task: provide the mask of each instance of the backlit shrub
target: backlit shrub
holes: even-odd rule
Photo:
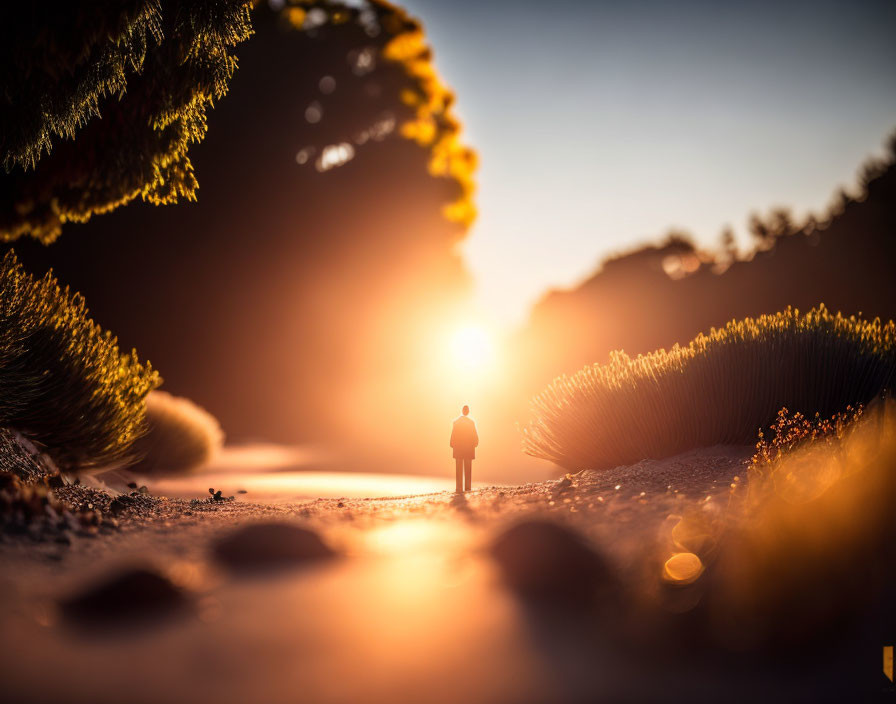
[[[25,436],[46,446],[52,457],[65,466],[89,467],[109,464],[124,456],[133,442],[144,430],[144,399],[151,389],[160,383],[157,373],[139,361],[135,351],[124,355],[118,348],[116,338],[104,331],[89,318],[83,297],[61,289],[50,274],[37,281],[23,270],[12,251],[0,262],[0,425],[16,429]]]
[[[777,314],[729,322],[724,328],[700,335],[688,345],[632,358],[621,352],[612,353],[609,364],[588,366],[574,375],[557,377],[532,403],[533,418],[523,432],[525,453],[552,461],[568,469],[602,468],[673,455],[693,448],[721,444],[754,444],[758,429],[770,425],[782,407],[811,416],[829,417],[850,405],[865,404],[893,384],[896,374],[896,327],[893,322],[868,321],[832,314],[823,305],[803,315],[791,308]]]
[[[147,433],[139,438],[133,448],[133,454],[139,460],[131,468],[142,473],[183,473],[199,467],[211,460],[222,444],[224,435],[216,418],[187,398],[178,397],[162,391],[153,391],[146,397]]]

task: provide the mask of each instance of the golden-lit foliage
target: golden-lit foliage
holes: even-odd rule
[[[769,428],[769,436],[760,428],[756,451],[752,458],[751,463],[754,468],[768,466],[781,457],[807,444],[823,440],[830,442],[837,441],[843,434],[845,428],[861,419],[863,412],[863,407],[854,408],[848,405],[845,411],[837,413],[830,418],[822,418],[817,412],[812,420],[797,412],[791,414],[786,407],[779,410],[776,420]]]
[[[407,111],[398,128],[399,134],[429,151],[428,172],[435,178],[449,179],[457,185],[458,197],[444,205],[442,212],[447,219],[465,227],[470,225],[477,215],[473,199],[475,185],[473,176],[477,165],[476,153],[460,141],[461,124],[453,111],[454,95],[443,83],[434,66],[431,48],[427,45],[422,24],[407,14],[403,9],[383,0],[369,0],[359,6],[348,6],[338,2],[296,0],[281,11],[287,22],[296,28],[314,31],[326,24],[341,25],[349,22],[363,24],[370,38],[371,46],[376,48],[376,59],[364,50],[360,53],[366,62],[359,72],[373,69],[377,61],[399,66],[408,81],[395,98]]]
[[[462,197],[444,207],[443,213],[448,219],[469,226],[475,218],[476,212],[472,199],[474,188],[473,176],[476,166],[476,156],[473,150],[462,145],[459,138],[460,123],[450,110],[455,97],[441,81],[433,66],[431,52],[426,43],[422,27],[417,23],[417,28],[407,29],[390,41],[383,49],[384,58],[401,64],[416,83],[415,89],[408,89],[401,95],[404,101],[415,108],[416,114],[414,118],[405,122],[400,129],[401,135],[431,149],[429,170],[432,176],[455,179],[462,188]],[[405,22],[416,23],[404,17]]]
[[[532,401],[533,419],[523,431],[525,453],[552,461],[568,469],[604,468],[673,455],[693,448],[722,444],[751,444],[758,429],[769,425],[783,406],[810,415],[829,416],[848,406],[867,403],[896,381],[896,324],[834,315],[822,305],[803,315],[791,308],[776,314],[730,322],[723,328],[700,335],[685,347],[677,346],[632,358],[620,351],[612,353],[609,364],[589,366],[571,376],[560,376]]]
[[[745,478],[734,477],[726,501],[702,500],[689,505],[681,515],[669,515],[674,524],[655,562],[655,575],[664,589],[657,593],[660,601],[692,635],[699,634],[705,645],[735,651],[739,656],[764,653],[778,657],[789,652],[805,657],[809,649],[841,648],[853,636],[856,623],[879,623],[896,583],[896,524],[891,517],[896,497],[896,404],[891,398],[877,399],[865,409],[811,421],[783,412],[774,426],[780,430],[779,452],[767,453],[747,468]]]
[[[237,63],[231,48],[252,34],[247,0],[206,0],[184,4],[162,0],[132,0],[118,5],[13,3],[0,12],[0,158],[5,170],[0,176],[0,239],[10,241],[27,234],[48,243],[57,237],[66,221],[87,221],[92,215],[109,211],[139,196],[152,204],[170,204],[182,198],[194,200],[198,186],[188,154],[189,146],[203,139],[206,131],[206,109],[224,95]]]
[[[90,320],[83,298],[59,287],[50,274],[37,281],[23,270],[12,251],[0,263],[0,425],[13,428],[44,445],[56,460],[66,466],[88,467],[108,464],[121,458],[144,429],[146,395],[161,382],[149,364],[141,364],[135,352],[124,354],[117,347],[117,340]]]
[[[809,442],[759,468],[750,468],[747,481],[733,490],[727,532],[712,571],[712,589],[707,590],[709,625],[717,638],[740,650],[769,643],[812,642],[825,634],[836,639],[836,630],[865,608],[891,596],[885,585],[894,583],[893,547],[896,536],[892,512],[896,494],[896,405],[889,399],[868,408],[862,417],[837,429],[823,441]],[[879,617],[876,606],[871,606],[875,622]]]

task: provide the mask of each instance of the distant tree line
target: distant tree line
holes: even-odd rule
[[[840,190],[825,214],[799,222],[785,209],[776,209],[767,216],[752,215],[748,226],[754,245],[745,252],[737,252],[730,229],[722,233],[720,247],[713,251],[701,250],[685,233],[672,233],[665,241],[604,261],[595,274],[575,289],[550,292],[534,309],[528,325],[515,341],[521,367],[536,371],[527,375],[519,374],[532,392],[558,374],[571,373],[589,364],[605,362],[613,349],[634,355],[685,343],[699,333],[735,319],[772,313],[790,306],[805,310],[824,303],[832,311],[886,320],[896,317],[896,277],[893,270],[896,248],[896,136],[889,141],[887,156],[867,163],[861,170],[859,194],[852,196]]]

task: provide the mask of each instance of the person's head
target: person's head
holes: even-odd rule
[[[468,415],[470,410],[469,407],[470,406],[464,405],[462,409],[462,413],[465,417],[466,416]]]

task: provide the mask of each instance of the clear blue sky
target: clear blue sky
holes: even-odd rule
[[[749,212],[788,204],[799,214],[823,209],[836,186],[854,184],[858,165],[880,149],[896,120],[896,2],[575,2],[564,0],[540,3],[493,0],[408,0],[401,3],[424,22],[441,76],[456,90],[467,141],[480,152],[478,203],[481,214],[464,249],[484,311],[503,323],[517,322],[546,288],[570,286],[592,271],[605,255],[662,236],[670,226],[690,230],[702,243],[712,243],[727,223],[741,235]]]

